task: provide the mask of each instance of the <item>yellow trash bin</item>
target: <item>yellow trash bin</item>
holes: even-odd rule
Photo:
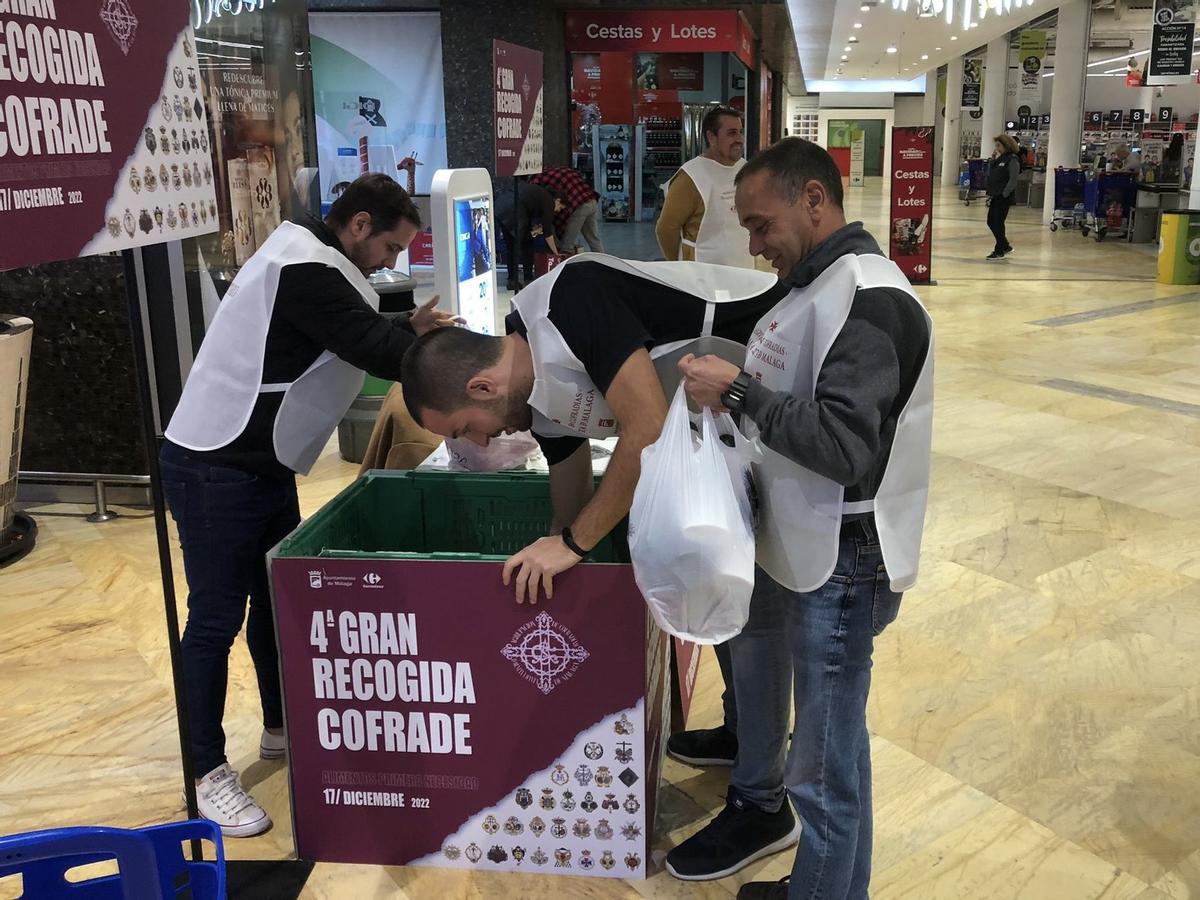
[[[1157,282],[1165,284],[1200,284],[1200,210],[1164,210],[1162,215],[1160,245],[1158,257]]]

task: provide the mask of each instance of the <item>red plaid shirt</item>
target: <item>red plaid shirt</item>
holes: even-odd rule
[[[576,171],[569,167],[555,167],[530,177],[530,183],[555,188],[562,196],[564,208],[555,215],[555,230],[558,235],[563,234],[567,222],[577,209],[588,201],[598,199],[599,196],[589,183]]]

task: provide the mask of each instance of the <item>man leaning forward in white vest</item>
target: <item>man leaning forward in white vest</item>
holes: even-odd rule
[[[295,474],[307,474],[362,386],[363,370],[387,379],[399,378],[403,354],[419,335],[453,320],[435,309],[436,297],[407,319],[391,321],[378,313],[379,298],[365,276],[392,265],[422,227],[420,215],[406,192],[387,175],[369,173],[352,182],[322,220],[312,216],[278,226],[237,275],[211,323],[169,425],[160,457],[166,501],[178,526],[189,592],[182,653],[190,728],[190,748],[200,815],[216,822],[228,837],[260,834],[272,825],[267,812],[245,791],[227,759],[223,726],[230,649],[247,616],[246,639],[255,666],[263,716],[260,757],[282,758],[286,751],[276,643],[264,554],[300,523]]]
[[[745,163],[742,114],[728,107],[715,106],[703,117],[702,130],[706,144],[704,153],[686,162],[668,183],[664,205],[656,226],[656,236],[665,260],[689,260],[748,268],[755,268],[755,260],[749,250],[749,235],[738,219],[734,206],[735,177]]]
[[[739,413],[743,430],[762,441],[766,457],[758,473],[762,507],[755,591],[747,627],[731,641],[739,744],[726,807],[709,825],[669,853],[666,866],[677,877],[693,881],[726,877],[756,859],[799,843],[792,872],[782,883],[746,883],[738,898],[809,898],[863,900],[868,897],[872,847],[871,767],[866,715],[874,638],[897,616],[902,593],[915,583],[928,489],[932,407],[932,323],[908,282],[859,223],[845,223],[839,170],[824,149],[797,138],[787,138],[755,157],[737,176],[736,210],[751,236],[750,249],[771,261],[792,291],[758,323],[750,339],[744,369],[714,357],[684,357],[680,363],[689,393],[698,403]],[[789,680],[793,681],[796,723],[788,749]]]

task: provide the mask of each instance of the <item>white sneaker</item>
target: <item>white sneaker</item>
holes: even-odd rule
[[[248,837],[262,833],[271,827],[272,822],[266,811],[242,788],[238,773],[227,762],[207,774],[196,787],[199,815],[218,824],[223,834],[229,837]]]
[[[282,758],[286,755],[287,749],[286,735],[282,734],[276,735],[264,728],[260,738],[260,759],[269,760]]]

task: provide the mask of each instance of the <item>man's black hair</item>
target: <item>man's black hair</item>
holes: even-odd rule
[[[843,190],[841,173],[831,155],[817,144],[798,137],[788,137],[781,140],[755,155],[740,169],[735,178],[735,183],[740,184],[744,179],[761,172],[769,174],[789,204],[795,204],[801,197],[805,184],[813,180],[822,184],[831,200],[840,210],[843,206]]]
[[[702,121],[702,133],[705,137],[705,145],[708,146],[708,135],[717,135],[720,130],[720,118],[727,116],[736,117],[740,123],[744,121],[742,113],[728,106],[716,105],[707,111]]]
[[[420,425],[423,410],[432,410],[446,414],[473,403],[466,391],[468,381],[478,373],[497,364],[503,351],[503,337],[491,337],[459,327],[437,328],[423,335],[407,352],[402,363],[401,381],[405,402],[409,412]]]
[[[422,225],[419,211],[406,191],[391,176],[381,173],[369,173],[360,176],[348,186],[334,202],[325,218],[327,223],[334,228],[345,227],[356,214],[366,211],[371,217],[371,235],[393,230],[402,219],[420,229]]]

